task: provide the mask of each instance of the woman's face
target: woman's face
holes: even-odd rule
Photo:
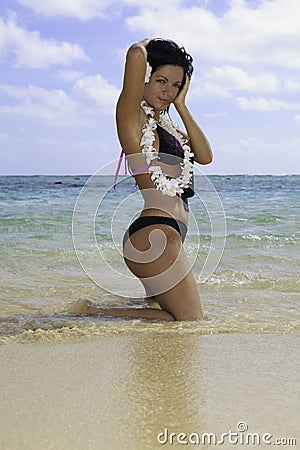
[[[184,75],[184,71],[182,67],[178,66],[170,65],[165,65],[159,67],[152,75],[149,81],[145,86],[144,91],[144,100],[158,112],[165,110],[172,102],[177,96],[180,90]]]

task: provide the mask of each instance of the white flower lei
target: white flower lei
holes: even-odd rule
[[[162,171],[161,167],[153,162],[157,162],[159,158],[157,150],[153,146],[155,139],[154,131],[158,125],[154,117],[154,112],[153,108],[147,105],[145,101],[142,101],[141,106],[145,113],[149,121],[143,126],[142,133],[142,137],[140,143],[142,147],[142,152],[146,157],[147,164],[151,164],[147,171],[151,176],[152,181],[154,181],[156,188],[162,192],[162,194],[172,196],[183,193],[183,189],[188,187],[191,181],[193,170],[193,165],[191,159],[194,155],[190,148],[186,143],[187,142],[177,130],[175,125],[167,116],[161,113],[159,122],[161,126],[178,140],[184,151],[183,161],[181,164],[181,175],[175,178],[168,178]]]
[[[150,79],[152,71],[152,67],[150,65],[148,61],[147,60],[146,67],[145,82],[146,83],[148,83]]]

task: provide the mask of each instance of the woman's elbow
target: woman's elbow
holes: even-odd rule
[[[195,158],[196,162],[197,162],[202,165],[207,165],[213,162],[213,156],[212,152],[210,152],[206,155],[202,155],[201,158]]]
[[[213,155],[210,155],[210,156],[206,158],[204,162],[202,162],[203,165],[207,165],[211,163],[212,163],[213,159]]]

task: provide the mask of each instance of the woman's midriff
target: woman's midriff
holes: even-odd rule
[[[188,211],[185,209],[183,200],[178,196],[171,197],[163,194],[159,191],[152,189],[150,193],[144,192],[142,193],[144,198],[144,206],[140,216],[160,216],[169,217],[173,218],[182,222],[188,227]]]

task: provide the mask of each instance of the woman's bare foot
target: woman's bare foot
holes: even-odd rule
[[[91,300],[87,299],[80,299],[70,308],[68,312],[71,314],[87,314],[89,313],[89,309],[92,304]]]

